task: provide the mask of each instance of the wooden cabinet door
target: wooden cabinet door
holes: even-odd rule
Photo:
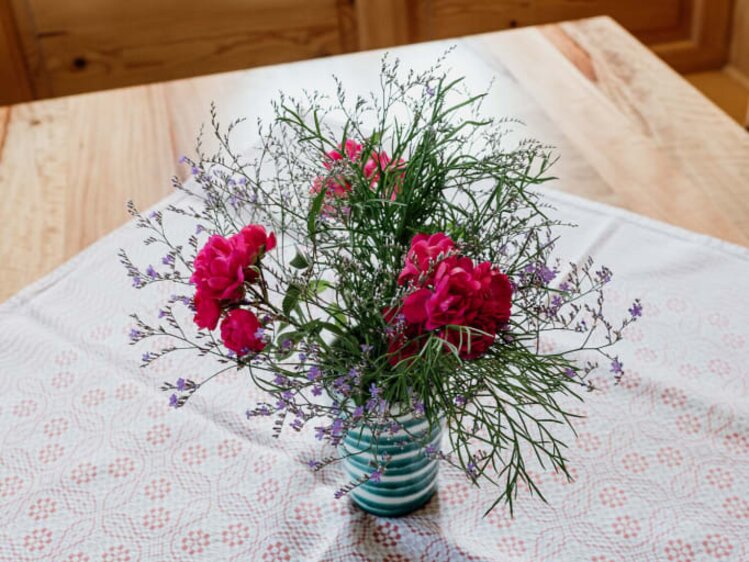
[[[34,84],[38,98],[185,77],[340,53],[347,49],[341,0],[12,0],[29,14],[41,60]]]
[[[5,2],[0,2],[0,106],[30,99],[32,95],[32,91],[28,73],[14,14],[10,5]]]
[[[446,38],[523,26],[541,24],[604,15],[609,15],[651,47],[665,60],[679,71],[685,72],[719,67],[726,63],[728,54],[732,0],[356,0],[360,43],[361,48],[383,47],[388,40],[393,44]],[[384,27],[389,34],[376,33]],[[383,21],[383,17],[392,19],[387,25]]]
[[[34,97],[40,98],[172,79],[379,47],[601,15],[611,15],[680,72],[717,68],[727,61],[733,0],[0,0],[0,105]]]

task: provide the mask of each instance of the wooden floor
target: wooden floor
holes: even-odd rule
[[[745,127],[749,125],[749,78],[744,78],[736,71],[727,66],[727,69],[689,74],[685,76],[688,81],[735,120]]]

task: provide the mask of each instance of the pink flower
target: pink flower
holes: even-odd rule
[[[494,321],[500,326],[506,324],[509,320],[511,315],[512,293],[512,285],[508,277],[502,273],[489,262],[482,262],[475,266],[473,273],[474,277],[480,284],[477,296],[479,311],[476,318],[478,323],[485,325],[490,321]]]
[[[380,178],[380,172],[404,168],[406,163],[402,159],[394,163],[385,151],[373,151],[363,164],[362,173],[366,179],[370,180],[370,187],[375,188]],[[326,199],[345,199],[352,189],[350,179],[342,174],[335,177],[328,177],[320,176],[315,179],[310,190],[311,194],[318,194],[325,189]],[[351,139],[347,139],[343,147],[339,145],[338,149],[327,152],[322,165],[328,170],[332,170],[336,163],[347,161],[352,164],[360,164],[363,160],[363,145]],[[335,208],[328,203],[324,208],[326,214],[335,214]],[[391,200],[395,200],[398,189],[397,184],[391,195]]]
[[[326,153],[326,155],[329,160],[324,162],[323,164],[329,171],[332,167],[333,163],[340,161],[344,159],[344,154],[340,153],[342,149],[349,161],[353,162],[359,159],[363,148],[361,144],[352,139],[346,139],[344,146],[339,146],[337,150],[332,150]]]
[[[417,281],[420,276],[433,268],[438,257],[445,257],[448,253],[454,249],[454,243],[448,236],[443,233],[437,233],[432,235],[422,234],[418,234],[414,236],[411,242],[411,246],[406,256],[405,265],[398,278],[398,283],[403,285],[410,281]]]
[[[315,179],[310,190],[311,194],[317,194],[324,189],[326,194],[326,199],[341,199],[346,198],[351,189],[350,183],[342,176],[334,178],[320,176]],[[352,163],[358,160],[362,151],[362,145],[352,139],[347,139],[343,147],[339,145],[338,150],[332,150],[326,153],[326,157],[323,162],[323,166],[328,170],[332,169],[336,163],[343,161],[345,159]],[[334,211],[331,205],[326,205],[325,212],[331,215]]]
[[[190,279],[202,293],[204,297],[219,300],[240,300],[244,294],[244,283],[245,253],[236,247],[233,242],[219,235],[212,235],[198,254],[194,263],[194,272]]]
[[[197,290],[193,301],[196,312],[194,318],[194,322],[199,328],[213,330],[216,328],[221,312],[221,308],[218,300],[206,296],[199,290]]]
[[[433,282],[434,287],[428,299],[423,299],[426,329],[433,330],[450,324],[464,326],[470,324],[476,313],[474,306],[476,302],[476,297],[481,285],[473,276],[473,263],[470,258],[460,257],[451,257],[441,261],[435,271]]]
[[[254,224],[246,226],[238,233],[230,238],[231,242],[237,250],[242,253],[247,276],[250,281],[254,280],[255,272],[247,268],[249,268],[256,265],[266,252],[273,250],[276,246],[276,239],[274,233],[266,234],[266,230],[263,226]]]
[[[310,192],[314,195],[319,194],[321,190],[325,189],[325,199],[342,199],[346,198],[351,190],[350,184],[341,178],[337,180],[320,176],[314,179]]]
[[[190,280],[197,287],[193,301],[195,312],[194,321],[199,328],[213,330],[217,326],[222,310],[242,299],[245,292],[245,283],[252,283],[257,277],[257,265],[267,251],[274,249],[276,245],[276,239],[273,233],[267,233],[262,225],[247,225],[239,232],[228,239],[219,235],[211,236],[198,254],[193,264],[194,270]]]
[[[370,180],[370,186],[375,187],[380,177],[380,170],[390,172],[396,170],[404,170],[406,162],[401,158],[397,162],[393,161],[389,155],[384,151],[381,152],[373,151],[370,157],[365,163],[363,167],[363,173],[366,178]],[[404,171],[400,175],[401,180],[405,174]],[[397,181],[396,188],[393,194],[394,195],[398,188]]]
[[[266,344],[259,336],[259,331],[261,327],[260,323],[255,314],[250,311],[242,309],[234,309],[228,313],[221,323],[221,337],[224,344],[227,348],[234,352],[240,357],[250,352],[260,352],[265,348]]]
[[[489,262],[483,262],[475,265],[470,258],[447,254],[453,251],[455,245],[446,235],[439,233],[429,237],[422,235],[415,236],[406,258],[406,265],[399,278],[401,284],[410,281],[418,282],[418,288],[403,299],[401,312],[405,326],[391,342],[400,353],[399,358],[418,352],[407,342],[412,334],[434,332],[440,337],[457,348],[459,356],[464,359],[473,359],[484,354],[494,342],[497,331],[509,321],[511,310],[512,287],[508,278]]]
[[[379,153],[375,151],[373,151],[369,159],[365,163],[363,167],[363,173],[366,178],[371,180],[374,184],[379,178],[379,174],[380,170],[387,170],[389,164],[391,160],[385,151]]]

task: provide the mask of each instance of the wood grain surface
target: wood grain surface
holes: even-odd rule
[[[0,83],[0,103],[10,103],[195,76],[329,55],[419,42],[604,15],[612,17],[681,73],[718,69],[728,61],[731,13],[734,0],[211,0],[126,0],[1,0],[0,5],[0,73],[16,59],[3,52],[3,14],[15,16],[16,36],[12,42],[23,63],[21,82],[28,83],[22,93],[8,91],[12,84],[6,80]]]
[[[14,103],[31,99],[33,94],[25,59],[21,43],[21,39],[12,6],[7,2],[0,2],[0,103]]]
[[[609,18],[596,19],[461,38],[450,63],[458,72],[470,75],[481,86],[495,76],[491,111],[523,119],[532,135],[556,146],[560,157],[555,188],[619,206],[664,221],[749,246],[749,134]],[[336,72],[358,90],[374,87],[381,53],[370,52],[4,107],[0,109],[0,295],[1,301],[127,220],[124,204],[128,198],[145,208],[170,193],[170,176],[188,173],[177,158],[192,153],[199,125],[208,119],[208,105],[215,99],[223,119],[256,114],[282,89],[290,91],[312,86]],[[394,50],[408,65],[427,65],[452,42],[434,42]]]
[[[736,0],[734,9],[731,48],[730,64],[745,76],[749,78],[749,0]]]
[[[34,23],[29,40],[41,54],[42,71],[33,75],[35,88],[39,97],[55,96],[233,70],[341,53],[345,51],[342,20],[346,10],[339,10],[340,0],[160,0],[130,0],[123,2],[103,0],[14,0],[19,12],[24,7]]]
[[[390,34],[395,29],[396,40],[390,44],[396,44],[453,37],[464,35],[606,15],[610,16],[648,45],[661,57],[680,72],[692,72],[723,67],[728,59],[732,7],[735,0],[481,0],[406,0],[400,4],[401,9],[377,11],[376,25],[383,21]],[[385,5],[391,0],[355,0],[359,3]],[[360,24],[366,26],[372,19],[364,18]],[[370,46],[385,46],[381,42]]]

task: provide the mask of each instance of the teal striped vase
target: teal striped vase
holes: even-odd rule
[[[423,450],[428,446],[439,451],[442,434],[442,425],[437,425],[430,430],[428,422],[423,418],[415,418],[408,415],[397,418],[401,429],[393,433],[388,429],[379,432],[379,436],[366,427],[352,429],[347,434],[341,446],[344,457],[343,464],[348,476],[353,482],[368,477],[375,468],[375,456],[381,459],[383,455],[388,455],[389,460],[383,470],[379,480],[369,479],[348,492],[354,503],[366,512],[379,516],[392,517],[402,516],[412,512],[426,504],[436,491],[439,460],[427,457]],[[416,442],[412,436],[422,437]]]

